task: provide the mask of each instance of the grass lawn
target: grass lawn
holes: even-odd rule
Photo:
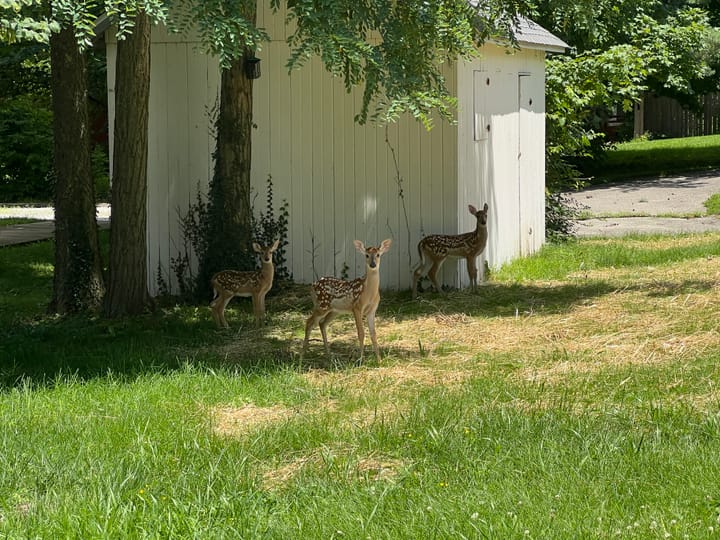
[[[588,164],[583,169],[583,173],[591,177],[590,181],[594,184],[631,180],[635,178],[681,174],[685,172],[720,169],[720,135],[670,139],[648,140],[639,140],[622,143],[606,154],[606,159]]]
[[[207,305],[174,307],[133,319],[108,321],[92,317],[57,318],[43,314],[52,288],[52,245],[48,242],[0,250],[0,538],[389,538],[717,538],[720,524],[720,234],[690,236],[583,240],[544,248],[540,254],[502,269],[477,293],[423,294],[414,302],[408,292],[384,293],[376,323],[384,358],[379,364],[367,348],[368,363],[356,365],[354,324],[345,316],[330,327],[334,358],[325,359],[318,331],[303,365],[298,358],[310,302],[302,286],[268,298],[269,325],[256,330],[249,301],[235,298],[228,310],[229,331],[215,330]]]
[[[38,221],[37,219],[23,218],[0,218],[0,227],[24,224],[36,222]]]

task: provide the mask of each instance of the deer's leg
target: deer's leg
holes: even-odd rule
[[[422,259],[419,264],[416,268],[413,273],[412,293],[412,297],[415,298],[417,297],[417,286],[418,282],[422,277],[426,270],[426,263],[424,259]]]
[[[375,328],[375,311],[371,311],[367,316],[368,327],[370,335],[373,345],[375,354],[378,361],[381,361],[381,357],[377,340]]]
[[[224,313],[226,307],[229,302],[233,297],[233,295],[229,295],[221,292],[210,304],[212,310],[213,316],[215,320],[218,325],[224,328],[230,328],[225,318]]]
[[[216,307],[218,304],[219,294],[217,290],[213,288],[214,295],[209,305],[211,312],[213,318],[217,326],[221,326],[218,315],[216,311]]]
[[[361,310],[355,309],[353,312],[356,324],[359,344],[360,352],[360,360],[363,360],[364,354],[364,334],[363,315]]]
[[[432,266],[428,272],[428,276],[432,283],[438,293],[443,293],[442,289],[439,283],[437,275],[441,268],[445,260],[443,257],[442,259],[438,260],[434,260]]]
[[[312,313],[308,318],[306,322],[305,335],[302,352],[300,358],[302,359],[306,352],[309,340],[310,333],[313,327],[318,324],[318,321],[325,316],[328,312],[324,310],[315,309]]]
[[[466,262],[467,260],[467,268],[470,280],[471,289],[473,292],[477,290],[477,267],[476,262],[477,262],[475,257],[467,257]]]
[[[327,355],[330,356],[330,351],[329,342],[327,336],[327,328],[330,322],[335,319],[338,313],[330,311],[326,316],[319,321],[319,325],[323,341]]]
[[[252,299],[253,309],[256,320],[256,325],[261,326],[263,322],[265,311],[264,299],[264,295],[259,293],[252,293]]]

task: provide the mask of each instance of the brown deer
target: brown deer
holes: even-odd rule
[[[420,278],[427,273],[427,277],[431,280],[436,291],[442,293],[437,274],[446,258],[450,257],[466,259],[472,290],[477,288],[477,269],[476,258],[486,247],[488,235],[487,224],[488,205],[486,202],[482,210],[478,210],[472,205],[468,205],[469,212],[477,219],[476,229],[472,232],[456,235],[431,235],[424,238],[418,243],[418,250],[420,261],[413,274],[412,296],[417,298],[417,284]]]
[[[225,328],[229,327],[224,315],[224,310],[231,299],[236,296],[243,297],[252,297],[253,309],[257,325],[261,325],[265,316],[265,296],[273,285],[274,269],[272,255],[279,246],[279,239],[269,246],[262,246],[257,243],[253,243],[253,250],[261,255],[262,267],[257,271],[244,271],[226,270],[218,272],[210,279],[214,292],[214,297],[210,305],[213,317],[217,325]]]
[[[367,317],[367,322],[376,357],[381,359],[375,331],[375,314],[380,301],[379,284],[380,286],[379,269],[381,256],[390,249],[392,239],[386,239],[377,247],[365,247],[362,241],[355,240],[354,244],[357,251],[364,254],[366,258],[366,275],[351,281],[328,277],[324,277],[312,284],[311,292],[314,308],[306,323],[305,334],[301,359],[306,352],[312,328],[318,323],[323,338],[326,354],[330,357],[330,351],[327,335],[327,325],[340,313],[352,313],[356,322],[361,362],[364,354],[364,332],[363,317]]]

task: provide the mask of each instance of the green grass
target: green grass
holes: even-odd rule
[[[590,163],[583,167],[583,172],[590,177],[590,181],[594,184],[630,180],[638,178],[657,176],[665,176],[693,171],[704,171],[720,168],[720,135],[654,140],[637,140],[618,144],[616,148],[607,152],[605,159]]]
[[[720,514],[720,394],[715,384],[720,375],[720,235],[585,240],[545,248],[539,255],[505,266],[477,293],[423,294],[414,302],[408,292],[384,293],[377,324],[384,359],[358,366],[352,361],[353,323],[345,317],[332,324],[330,331],[336,358],[328,362],[317,339],[303,365],[297,358],[308,302],[301,292],[268,298],[269,326],[256,331],[248,301],[234,300],[228,314],[231,331],[216,331],[206,306],[181,306],[122,321],[107,321],[91,316],[59,318],[43,314],[52,289],[52,243],[0,249],[0,517],[0,538],[29,538],[712,538],[717,536]],[[281,415],[230,418],[247,410]]]
[[[16,225],[31,223],[38,221],[37,219],[23,218],[0,218],[0,227]]]
[[[715,194],[708,198],[708,200],[703,203],[707,210],[707,215],[720,215],[720,193]]]

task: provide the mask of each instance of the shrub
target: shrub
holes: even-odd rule
[[[53,199],[53,183],[51,174],[53,137],[52,130],[52,114],[46,97],[24,95],[0,101],[0,200],[7,202],[14,202],[32,200],[48,201]]]

